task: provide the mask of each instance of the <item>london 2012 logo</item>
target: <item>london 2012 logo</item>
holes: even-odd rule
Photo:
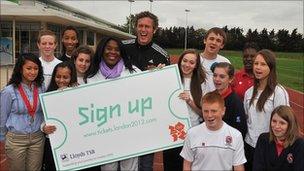
[[[68,154],[61,154],[60,157],[63,162],[65,162],[69,161]]]
[[[185,129],[185,125],[183,123],[179,122],[174,125],[169,125],[170,135],[171,135],[173,139],[172,141],[174,142],[178,140],[179,139],[184,140],[186,136],[186,133],[184,129]]]

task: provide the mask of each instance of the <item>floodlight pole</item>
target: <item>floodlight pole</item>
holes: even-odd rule
[[[131,10],[132,2],[135,2],[135,0],[127,0],[130,2],[130,6],[129,17],[129,34],[131,34]]]
[[[152,4],[153,0],[149,0],[150,2],[150,11],[152,14]]]
[[[191,11],[189,9],[185,9],[186,19],[185,33],[185,41],[184,48],[186,51],[187,47],[187,36],[188,22],[188,13]]]

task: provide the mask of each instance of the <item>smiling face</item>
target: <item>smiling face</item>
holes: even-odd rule
[[[228,69],[227,68],[217,67],[214,70],[213,77],[213,81],[216,88],[220,93],[226,89],[227,89],[230,84],[231,84],[232,80],[232,78],[229,78],[229,76],[227,72]]]
[[[104,50],[103,57],[104,60],[107,65],[111,68],[115,66],[118,62],[121,59],[119,46],[117,42],[113,40],[110,40],[106,45]]]
[[[148,17],[143,17],[145,18],[140,18],[137,23],[136,29],[137,35],[137,40],[140,45],[146,45],[150,43],[152,41],[153,35],[155,32],[155,30],[153,26],[153,21],[152,19]]]
[[[55,77],[55,81],[58,87],[59,88],[68,87],[70,83],[71,79],[71,70],[67,67],[58,67],[57,70]]]
[[[32,82],[37,78],[38,74],[39,68],[37,64],[29,60],[25,60],[25,62],[23,66],[22,67],[22,72],[21,70],[22,76],[22,82],[26,84],[30,84]]]
[[[256,79],[260,80],[264,80],[268,78],[270,71],[270,69],[265,60],[261,54],[258,54],[255,59],[254,61],[253,68],[254,76],[255,74]]]
[[[182,61],[181,59],[181,63],[180,66],[184,77],[191,77],[194,69],[195,69],[195,68],[197,64],[197,58],[196,54],[190,53],[184,55]]]
[[[75,67],[78,75],[79,74],[84,74],[89,68],[91,63],[90,59],[90,55],[83,53],[79,53],[79,54],[75,61]]]
[[[216,34],[212,32],[211,32],[206,39],[204,39],[205,48],[205,52],[207,52],[209,54],[216,55],[220,50],[221,49],[224,47],[224,39],[220,34]]]
[[[207,102],[203,102],[202,107],[202,111],[204,120],[208,129],[214,131],[218,130],[222,127],[223,123],[222,118],[224,115],[225,111],[225,107],[219,103],[217,102],[211,103]]]
[[[40,41],[37,45],[40,51],[42,57],[52,57],[54,56],[54,52],[56,48],[56,46],[57,46],[55,37],[51,35],[43,35],[45,36],[41,36]]]
[[[77,33],[73,30],[66,30],[63,35],[62,40],[62,42],[64,46],[66,48],[66,52],[69,54],[73,52],[72,51],[76,48],[78,41],[77,37]]]
[[[277,114],[274,114],[271,120],[271,128],[274,135],[277,140],[284,140],[286,138],[286,134],[288,127],[288,122],[281,117]]]

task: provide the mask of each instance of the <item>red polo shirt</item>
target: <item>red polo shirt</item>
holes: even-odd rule
[[[253,86],[254,81],[254,77],[252,77],[248,74],[246,73],[244,68],[243,68],[234,74],[234,80],[232,84],[232,87],[235,92],[240,98],[243,102],[245,92],[252,86]]]
[[[281,156],[280,155],[284,148],[284,144],[285,140],[283,141],[275,141],[276,148],[277,152],[277,156]]]

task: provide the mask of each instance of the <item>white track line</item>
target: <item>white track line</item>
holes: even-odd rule
[[[6,158],[5,158],[1,160],[0,164],[4,163],[6,160]]]
[[[303,109],[304,107],[304,106],[300,106],[302,105],[296,103],[292,101],[289,102],[292,103],[297,106]]]

